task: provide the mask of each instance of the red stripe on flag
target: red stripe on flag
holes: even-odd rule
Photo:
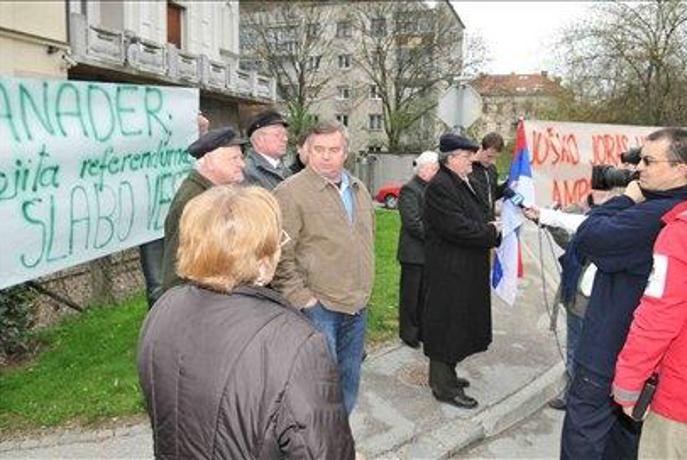
[[[518,259],[517,276],[518,278],[522,278],[524,274],[523,268],[522,257],[520,242],[518,242]]]

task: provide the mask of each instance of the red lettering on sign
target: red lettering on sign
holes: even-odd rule
[[[553,127],[548,127],[544,132],[532,131],[532,165],[539,166],[546,164],[554,165],[561,164],[570,164],[575,165],[579,163],[580,157],[577,140],[574,134],[561,134]]]
[[[552,200],[559,203],[564,207],[570,204],[582,201],[591,192],[591,182],[589,178],[582,178],[584,179],[568,180],[553,180],[552,196]]]
[[[627,136],[623,134],[617,134],[613,135],[609,134],[596,134],[592,136],[592,146],[593,150],[592,161],[592,165],[608,164],[613,165],[618,165],[620,162],[620,154],[627,151],[629,140]]]

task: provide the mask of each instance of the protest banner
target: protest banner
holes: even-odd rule
[[[524,120],[527,143],[531,157],[532,171],[536,194],[536,203],[540,206],[546,206],[555,201],[563,206],[583,200],[591,190],[591,176],[592,166],[605,164],[616,166],[620,165],[620,154],[632,147],[640,147],[647,135],[660,128],[622,125],[558,122],[534,120]]]
[[[4,288],[159,238],[163,235],[164,220],[175,191],[194,164],[185,148],[197,137],[196,116],[199,104],[198,89],[57,80],[41,80],[0,78],[0,274],[0,289]]]

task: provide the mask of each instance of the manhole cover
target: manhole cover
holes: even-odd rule
[[[428,370],[427,364],[416,364],[406,365],[397,372],[398,379],[402,382],[409,385],[421,387],[429,387],[427,374]]]

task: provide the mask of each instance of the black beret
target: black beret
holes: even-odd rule
[[[247,143],[247,140],[239,137],[237,132],[232,127],[224,127],[209,131],[194,142],[188,147],[188,153],[197,159],[202,158],[205,154],[214,150],[220,147],[235,145],[242,145]]]
[[[251,121],[246,131],[246,134],[248,138],[252,135],[254,131],[263,127],[273,125],[280,124],[284,126],[284,127],[288,127],[289,125],[282,115],[275,111],[271,110],[267,110],[260,113],[255,116]]]
[[[445,153],[451,152],[457,150],[467,150],[475,152],[479,150],[479,146],[468,138],[455,134],[449,133],[441,136],[439,148],[440,152]]]

